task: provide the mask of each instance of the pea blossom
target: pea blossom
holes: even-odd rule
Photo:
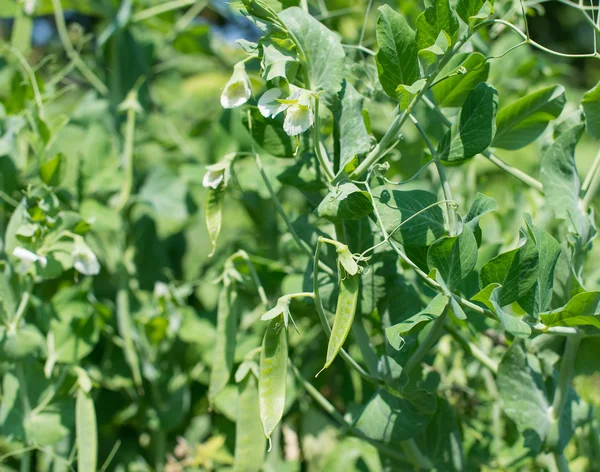
[[[248,101],[252,93],[250,80],[245,70],[245,67],[243,63],[239,63],[234,66],[234,70],[232,76],[226,84],[222,92],[220,100],[223,107],[229,109],[239,107]]]
[[[284,94],[279,88],[271,89],[264,93],[259,100],[258,105],[259,110],[264,117],[273,117],[282,112],[286,113],[283,128],[286,133],[290,136],[295,136],[301,134],[313,125],[314,121],[314,114],[311,99],[312,91],[290,85],[291,94],[286,99],[279,99]]]
[[[211,188],[214,190],[218,189],[222,184],[227,185],[230,175],[231,163],[236,154],[227,154],[221,161],[206,167],[206,172],[203,178],[202,185],[206,188]]]
[[[93,275],[97,275],[100,271],[100,265],[93,251],[82,241],[76,241],[72,252],[73,262],[73,267],[82,274],[90,276]]]
[[[14,248],[14,249],[12,254],[20,260],[20,272],[25,273],[36,263],[34,262],[39,262],[42,267],[46,267],[47,263],[47,258],[43,256],[39,256],[33,252],[30,251],[22,247],[18,246]]]

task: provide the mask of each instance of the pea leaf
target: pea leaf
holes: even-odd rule
[[[559,116],[565,106],[566,100],[564,87],[560,85],[555,85],[530,94],[499,110],[496,121],[497,130],[492,145],[500,148],[512,150],[519,149],[529,144],[539,137],[546,128],[549,122]]]
[[[30,355],[34,355],[43,350],[45,343],[44,338],[38,328],[31,324],[27,324],[12,332],[7,330],[4,326],[0,327],[0,360],[13,362],[24,358]]]
[[[496,89],[486,83],[481,83],[468,94],[456,121],[443,138],[438,147],[438,154],[443,161],[450,163],[460,163],[483,151],[490,145],[496,129],[495,120],[498,95]]]
[[[437,198],[434,194],[423,190],[411,190],[407,191],[393,190],[383,183],[382,178],[376,187],[372,188],[374,201],[386,231],[395,240],[406,246],[427,246],[446,233],[443,214],[439,205],[435,205]]]
[[[528,324],[523,321],[519,318],[504,311],[501,300],[504,293],[506,293],[506,289],[497,283],[491,283],[482,290],[472,297],[472,300],[480,302],[487,306],[490,310],[496,314],[507,331],[517,337],[529,337],[531,334],[531,329]]]
[[[348,180],[343,180],[332,188],[319,205],[315,212],[317,216],[328,219],[332,221],[351,220],[356,220],[372,212],[372,206],[371,199],[368,193],[359,189],[356,185]]]
[[[60,182],[64,174],[64,169],[65,159],[63,153],[58,153],[53,157],[45,160],[40,166],[40,177],[44,183],[50,186],[57,186]]]
[[[576,294],[565,306],[548,312],[540,314],[541,321],[547,326],[568,326],[591,325],[600,328],[600,291],[593,291]]]
[[[443,237],[434,242],[427,251],[427,262],[430,270],[437,269],[451,291],[460,285],[474,269],[477,261],[477,242],[472,230],[468,225],[462,225],[462,230],[460,234],[452,237],[448,236]]]
[[[291,39],[287,38],[278,38],[272,34],[261,41],[262,49],[262,66],[264,70],[264,78],[268,81],[280,77],[286,79],[293,78],[298,65],[296,54],[294,50],[295,46]]]
[[[344,50],[337,36],[325,26],[302,9],[297,7],[292,7],[282,11],[278,16],[288,29],[293,33],[306,58],[310,84],[305,84],[314,92],[324,91],[326,97],[331,98],[340,90],[343,77],[343,71],[345,56]]]
[[[396,100],[396,89],[400,84],[410,85],[418,79],[418,47],[416,39],[416,34],[408,24],[403,16],[386,4],[379,8],[380,14],[377,23],[376,33],[379,50],[376,56],[377,68],[380,82],[386,94]]]
[[[413,438],[417,434],[425,429],[432,417],[435,410],[431,412],[418,410],[406,399],[397,397],[381,389],[371,397],[359,414],[354,423],[354,427],[370,438],[388,444],[398,444],[402,441]]]
[[[458,14],[463,21],[472,28],[475,25],[479,22],[482,21],[492,14],[494,10],[493,8],[494,0],[458,0],[456,8]]]
[[[557,128],[560,133],[542,155],[541,174],[541,179],[547,204],[555,213],[558,218],[571,221],[579,235],[583,235],[586,231],[586,218],[579,206],[580,183],[575,162],[575,148],[584,131],[583,116],[578,112],[574,117],[569,117],[561,127]]]
[[[441,316],[448,304],[449,298],[439,293],[426,307],[418,313],[401,322],[389,327],[385,329],[386,338],[392,347],[397,350],[400,350],[404,344],[404,337],[410,334],[422,329],[425,325]]]
[[[339,96],[340,102],[336,115],[339,125],[340,157],[341,169],[356,156],[366,153],[371,149],[371,141],[366,129],[362,113],[363,98],[350,83],[344,80]]]
[[[446,32],[451,39],[451,44],[455,41],[459,26],[458,19],[454,10],[450,5],[449,0],[433,0],[428,8],[418,17],[416,22],[417,26],[416,38],[418,49],[421,50],[432,46],[442,31]]]
[[[471,90],[475,88],[478,84],[487,80],[490,68],[489,63],[483,55],[477,52],[469,53],[461,53],[454,56],[442,70],[439,76],[444,78],[432,87],[433,96],[439,107],[460,107]]]
[[[600,80],[593,88],[585,93],[582,100],[582,104],[585,115],[587,129],[589,134],[596,139],[600,139]]]

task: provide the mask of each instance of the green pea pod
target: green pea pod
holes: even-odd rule
[[[211,188],[207,189],[207,192],[205,206],[205,220],[212,247],[211,253],[208,255],[210,256],[214,255],[218,238],[221,230],[222,220],[222,208],[225,195],[225,189],[221,187],[215,189]]]
[[[248,371],[239,385],[238,408],[236,430],[235,451],[235,455],[233,467],[233,472],[261,472],[265,456],[266,444],[260,417],[258,391],[256,379],[252,371]]]
[[[271,434],[282,418],[284,409],[288,360],[288,353],[287,332],[284,328],[284,323],[282,315],[271,320],[264,336],[260,358],[259,375],[259,395],[260,415],[265,437],[270,440]]]
[[[78,453],[78,471],[83,472],[95,472],[97,465],[97,425],[94,404],[90,394],[80,388],[77,392],[76,403],[76,438]]]
[[[335,317],[328,345],[326,361],[323,370],[329,367],[342,347],[351,329],[357,306],[359,290],[359,275],[347,275],[341,280],[340,285]]]
[[[236,341],[236,334],[238,321],[237,294],[234,285],[230,283],[224,286],[219,295],[217,314],[217,323],[215,344],[213,362],[210,376],[209,387],[209,401],[212,403],[217,394],[226,386],[229,381],[234,361],[234,356]]]

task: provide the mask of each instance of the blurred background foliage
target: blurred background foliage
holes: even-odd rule
[[[99,464],[109,461],[108,471],[179,470],[169,457],[193,456],[198,471],[231,466],[235,435],[236,387],[227,386],[210,410],[206,394],[214,340],[218,279],[226,258],[240,248],[250,253],[269,295],[301,290],[305,262],[281,223],[253,162],[242,160],[235,166],[235,185],[226,196],[222,231],[216,255],[209,259],[210,245],[204,222],[204,168],[229,152],[250,150],[249,138],[236,110],[222,110],[218,97],[236,62],[245,57],[236,39],[256,40],[260,34],[230,3],[219,0],[161,2],[150,0],[62,0],[67,39],[57,29],[55,0],[24,1],[0,0],[0,184],[0,233],[5,233],[11,214],[27,188],[40,182],[36,149],[42,148],[46,156],[62,155],[60,182],[54,190],[62,205],[94,219],[87,241],[99,258],[103,270],[94,278],[76,279],[72,271],[44,281],[37,290],[29,320],[44,326],[48,310],[62,311],[78,303],[93,311],[93,331],[80,336],[90,348],[77,360],[93,380],[100,441]],[[267,470],[382,470],[379,456],[370,444],[344,435],[298,391],[290,377],[286,421],[276,435],[274,448],[267,456]],[[445,381],[446,398],[458,410],[468,461],[477,470],[503,470],[520,455],[515,427],[505,418],[507,430],[513,429],[515,449],[503,451],[501,463],[491,437],[480,437],[481,423],[491,424],[497,411],[492,393],[485,393],[490,381],[443,338],[428,381]],[[491,63],[490,83],[499,90],[500,107],[536,88],[561,82],[572,105],[600,78],[600,61],[557,58],[522,47]],[[486,223],[486,250],[491,254],[513,243],[524,212],[532,213],[534,221],[549,216],[540,209],[541,198],[482,159],[473,159],[461,173],[449,172],[459,203],[476,188],[504,204]],[[557,2],[526,2],[530,35],[543,45],[565,52],[588,52],[593,32],[577,11]],[[358,44],[368,0],[317,0],[309,2],[316,17],[341,35],[344,44]],[[373,135],[382,136],[392,120],[394,105],[383,97],[372,60],[349,61],[348,72],[366,98]],[[302,336],[289,331],[293,355],[309,371],[319,371],[326,339],[308,305],[295,301],[292,306]],[[135,345],[141,362],[142,385],[136,385],[119,343],[114,300],[119,289],[123,265],[127,265]],[[282,187],[295,160],[270,158],[263,161],[290,218],[308,213],[318,201],[318,188]],[[121,161],[126,132],[126,106],[129,91],[139,89],[133,152],[135,201],[122,219],[113,206],[125,179]],[[334,368],[314,382],[322,393],[343,412],[350,411],[370,396],[354,373]],[[46,448],[35,452],[38,470],[66,470],[73,443],[73,418],[63,411],[55,426],[63,426]],[[241,266],[245,280],[243,328],[235,354],[236,363],[259,344],[264,329],[252,281]],[[410,126],[389,159],[395,180],[408,178],[425,162],[419,135]],[[535,176],[539,174],[540,144],[536,142],[521,150],[498,152],[503,159]],[[416,1],[374,2],[368,17],[364,46],[375,47],[376,7],[386,2],[413,20],[423,9]],[[499,56],[516,42],[517,37],[494,27],[476,45],[487,56]],[[423,303],[408,280],[397,280],[391,298],[418,307]],[[585,176],[598,146],[585,137],[577,151],[578,169]],[[519,2],[496,0],[496,11],[522,25]],[[590,403],[600,407],[600,390],[590,382],[581,366],[582,393]],[[0,456],[23,447],[4,432],[0,439]],[[421,122],[434,131],[437,122],[424,107],[415,111]],[[35,362],[27,367],[31,382],[41,382],[43,363]],[[0,470],[17,470],[19,454],[0,461]],[[265,87],[249,65],[255,96]],[[99,79],[96,87],[82,71],[88,69]],[[598,281],[600,268],[591,268],[591,284]],[[482,338],[488,350],[496,350],[493,338]],[[75,54],[67,54],[65,40],[71,43]],[[2,361],[1,372],[10,368]]]

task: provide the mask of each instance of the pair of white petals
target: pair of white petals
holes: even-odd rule
[[[277,88],[271,89],[264,93],[259,100],[258,105],[259,110],[264,117],[274,117],[285,111],[284,130],[289,136],[295,136],[301,134],[312,126],[314,122],[314,115],[311,102],[311,91],[290,85],[291,95],[282,101],[281,99],[283,92]]]
[[[100,271],[100,265],[93,251],[84,243],[76,242],[72,252],[73,262],[73,267],[80,273],[86,275],[97,275]],[[18,246],[13,251],[13,256],[19,259],[20,263],[19,271],[25,275],[37,261],[43,269],[47,266],[47,257],[39,255],[22,247]]]
[[[280,100],[283,95],[282,89],[274,88],[267,91],[259,98],[258,107],[262,115],[266,117],[273,117],[285,111],[284,130],[289,136],[295,136],[301,134],[314,124],[314,114],[312,108],[310,91],[290,85],[291,95],[284,100]],[[246,103],[252,95],[251,84],[243,63],[235,66],[232,76],[223,89],[220,100],[223,107],[228,109],[238,107]],[[206,187],[217,188],[223,179],[216,171],[211,177],[202,184]]]

